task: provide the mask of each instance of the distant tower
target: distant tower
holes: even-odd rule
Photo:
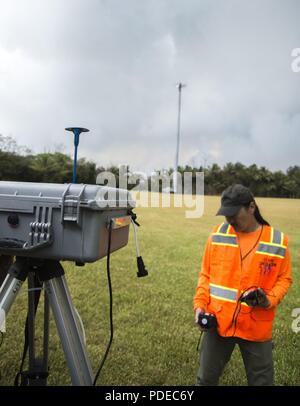
[[[178,88],[179,95],[178,102],[178,108],[177,129],[177,140],[176,153],[174,170],[173,179],[173,193],[177,193],[178,174],[179,156],[180,137],[181,113],[181,96],[182,88],[187,86],[186,85],[180,82],[175,86]]]

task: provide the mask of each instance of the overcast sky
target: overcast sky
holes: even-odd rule
[[[129,164],[133,169],[146,170],[174,166],[176,142],[178,90],[175,85],[180,81],[188,85],[183,89],[180,155],[180,164],[196,165],[239,161],[247,165],[254,163],[273,169],[286,170],[290,165],[300,165],[300,74],[292,71],[292,50],[300,47],[300,1],[295,0],[33,0],[0,0],[0,134],[14,137],[19,144],[28,146],[35,152],[60,150],[68,154],[73,154],[72,136],[63,129],[69,126],[82,126],[90,129],[90,133],[81,135],[79,157],[85,156],[99,164]]]

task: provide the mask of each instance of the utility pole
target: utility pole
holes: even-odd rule
[[[174,171],[173,178],[173,193],[177,193],[178,173],[179,155],[180,137],[180,133],[181,127],[180,129],[181,123],[181,96],[182,88],[187,86],[186,85],[180,82],[175,86],[178,88],[179,95],[178,100],[178,108],[177,129],[177,139],[176,154]]]

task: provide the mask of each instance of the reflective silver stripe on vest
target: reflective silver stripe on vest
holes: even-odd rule
[[[273,238],[271,242],[275,244],[281,244],[281,239],[282,233],[280,231],[276,230],[273,229]]]
[[[235,236],[227,236],[223,235],[213,234],[212,239],[212,244],[216,243],[230,245],[235,246],[239,245],[237,243],[237,240]]]
[[[237,300],[237,292],[230,290],[225,289],[220,287],[212,286],[210,284],[210,294],[216,296],[221,299],[227,299],[235,301]]]
[[[257,253],[263,253],[269,255],[273,255],[278,256],[284,258],[286,252],[286,248],[281,247],[283,246],[278,247],[273,245],[268,245],[264,243],[260,243],[257,250]]]
[[[219,233],[227,234],[226,233],[228,232],[230,225],[227,223],[223,223],[218,232]]]

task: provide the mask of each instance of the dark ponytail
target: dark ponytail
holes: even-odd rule
[[[258,207],[255,202],[256,207],[255,208],[254,214],[255,218],[259,224],[260,223],[261,225],[265,225],[270,226],[270,225],[262,216]]]
[[[254,216],[256,220],[259,224],[264,225],[270,226],[270,224],[263,218],[257,205],[255,201],[253,200],[255,207]],[[249,207],[252,202],[248,203],[250,204],[245,205],[246,208],[250,208]]]

